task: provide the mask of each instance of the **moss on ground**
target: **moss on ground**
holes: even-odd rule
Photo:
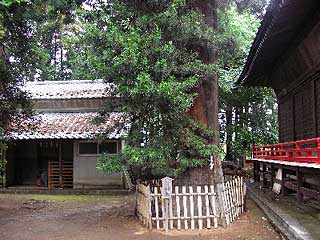
[[[63,202],[71,202],[69,203],[76,202],[97,202],[104,201],[102,202],[120,200],[124,197],[122,196],[110,195],[59,195],[39,194],[0,194],[0,201],[1,199],[8,200],[35,200],[42,201]]]
[[[264,218],[266,218],[266,216],[260,208],[256,205],[252,199],[248,197],[246,202],[247,206],[247,210],[250,214],[254,221],[255,220],[260,220]]]

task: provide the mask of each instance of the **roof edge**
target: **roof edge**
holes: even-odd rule
[[[279,11],[284,3],[285,5],[286,0],[272,0],[267,8],[265,16],[264,16],[252,45],[244,67],[238,79],[234,84],[234,88],[238,88],[242,85],[246,84],[246,82],[253,66],[256,59],[260,52],[260,50],[269,33],[269,29],[272,28],[273,24],[274,24],[275,12]]]

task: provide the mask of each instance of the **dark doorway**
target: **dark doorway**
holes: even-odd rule
[[[7,152],[7,158],[8,162],[7,167],[7,182],[8,186],[33,186],[55,188],[73,188],[73,141],[45,140],[27,140],[25,141],[17,141],[11,144]]]
[[[47,177],[48,163],[46,158],[41,157],[41,153],[39,150],[39,146],[40,142],[36,141],[28,140],[30,141],[17,141],[11,144],[7,152],[7,158],[8,162],[7,167],[7,180],[8,186],[15,186],[19,185],[30,186],[47,186]]]

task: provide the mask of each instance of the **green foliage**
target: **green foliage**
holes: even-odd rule
[[[24,0],[1,0],[0,3],[0,5],[3,5],[5,7],[9,7],[13,4],[15,3],[19,3],[23,1]]]
[[[64,35],[69,33],[75,18],[75,9],[81,6],[83,0],[72,1],[70,0],[63,0],[45,1],[39,0],[31,1],[18,0],[14,1],[3,1],[4,4],[0,4],[0,33],[1,45],[4,50],[6,55],[11,59],[10,64],[13,69],[20,74],[17,77],[28,80],[41,79],[51,80],[56,79],[62,80],[70,78],[70,69],[68,68],[67,59],[65,55],[66,48],[62,39],[63,34]]]
[[[252,144],[267,144],[277,142],[277,107],[275,97],[271,89],[246,88],[234,89],[233,84],[238,78],[244,66],[251,45],[259,25],[259,19],[256,17],[262,12],[253,12],[254,10],[249,7],[245,9],[237,4],[229,3],[219,9],[219,47],[218,70],[220,89],[220,116],[222,142],[227,145],[227,149],[226,160],[233,160],[242,159],[250,153]],[[260,11],[264,7],[261,6]]]
[[[236,7],[238,11],[240,14],[245,13],[249,13],[259,19],[261,19],[264,15],[266,8],[270,1],[271,0],[235,0],[237,1],[231,0],[217,0],[220,9],[226,9],[232,7]]]
[[[218,10],[219,24],[219,51],[218,64],[219,66],[218,71],[220,82],[220,86],[225,94],[229,94],[232,89],[233,84],[240,74],[244,65],[245,61],[259,25],[258,19],[253,15],[248,12],[239,13],[239,11],[235,6],[231,6],[228,8]]]
[[[53,1],[42,1],[38,0],[34,1],[20,0],[4,0],[0,2],[0,100],[0,147],[1,155],[0,164],[3,164],[5,156],[3,152],[7,147],[5,135],[13,124],[17,126],[26,118],[31,117],[32,113],[32,106],[27,94],[22,91],[20,87],[23,81],[32,79],[38,74],[41,69],[46,69],[51,56],[47,49],[51,49],[45,45],[52,40],[44,41],[50,39],[51,33],[50,29],[56,29],[56,22],[62,22],[67,25],[72,14],[72,7],[82,2],[80,1],[61,0]]]
[[[200,46],[213,43],[213,34],[206,26],[200,14],[191,10],[184,0],[156,1],[152,0],[136,1],[112,1],[112,5],[106,1],[86,2],[88,10],[78,1],[61,0],[49,1],[36,0],[31,3],[26,1],[15,1],[0,8],[1,32],[2,45],[5,50],[2,67],[7,67],[7,70],[1,69],[4,78],[10,79],[12,99],[19,100],[10,105],[10,101],[5,101],[6,106],[0,106],[5,124],[13,121],[20,113],[17,109],[26,109],[27,97],[16,87],[22,80],[45,79],[62,80],[71,78],[76,79],[94,79],[101,78],[118,85],[114,94],[121,97],[121,106],[119,111],[125,112],[133,127],[128,137],[126,152],[116,161],[102,160],[101,168],[111,171],[123,164],[136,169],[142,176],[153,175],[174,175],[188,167],[206,164],[215,150],[208,142],[213,135],[192,122],[186,113],[192,104],[196,87],[202,77],[212,71],[213,66],[204,65],[198,58],[197,53],[191,50],[194,43]],[[139,164],[137,158],[144,163]]]
[[[38,77],[52,76],[56,76],[56,69],[49,63],[53,60],[52,45],[53,37],[56,36],[58,30],[63,26],[67,26],[72,20],[74,10],[82,1],[61,0],[49,1],[40,1],[9,0],[0,2],[0,99],[0,128],[7,130],[12,121],[17,125],[25,118],[32,114],[31,107],[27,94],[21,91],[20,86],[24,80],[31,80]]]
[[[103,155],[98,166],[102,170],[114,172],[120,170],[123,166],[131,168],[137,176],[144,178],[167,175],[175,176],[189,167],[206,165],[211,155],[221,150],[216,146],[208,143],[215,134],[191,121],[187,113],[196,95],[195,90],[202,78],[216,70],[220,79],[221,134],[223,143],[229,145],[232,159],[239,158],[249,151],[251,143],[269,143],[277,140],[276,117],[276,105],[271,91],[266,89],[233,89],[232,84],[240,74],[259,23],[258,19],[263,13],[265,1],[247,0],[232,1],[226,0],[218,1],[219,28],[216,33],[206,27],[202,15],[190,8],[190,1],[180,0],[129,0],[97,1],[86,1],[85,6],[81,0],[30,1],[9,0],[0,2],[0,36],[1,44],[0,79],[1,94],[6,100],[0,102],[1,116],[0,127],[4,128],[8,122],[17,121],[24,118],[30,111],[17,111],[30,107],[27,96],[17,87],[22,80],[45,79],[52,80],[79,79],[103,79],[117,85],[115,95],[120,96],[121,103],[117,110],[125,113],[133,126],[127,140],[127,146],[122,155],[115,157]],[[218,49],[218,60],[215,66],[202,64],[193,46],[212,46]],[[106,107],[105,112],[116,107],[111,105]],[[226,113],[231,111],[231,119],[227,120]]]
[[[212,33],[206,27],[200,14],[191,10],[185,1],[172,0],[162,4],[160,9],[154,10],[152,1],[144,1],[142,5],[135,4],[131,1],[113,1],[112,7],[108,5],[96,6],[98,10],[83,14],[83,19],[91,19],[80,26],[84,31],[78,42],[88,47],[79,47],[85,50],[85,54],[78,57],[86,56],[87,62],[86,69],[96,77],[102,78],[117,85],[115,93],[124,100],[119,110],[126,113],[132,124],[132,129],[127,140],[127,146],[121,156],[117,157],[102,156],[98,167],[103,170],[114,171],[120,170],[123,165],[132,169],[140,178],[168,175],[174,176],[189,167],[201,166],[208,163],[209,158],[217,149],[207,142],[213,135],[192,122],[186,113],[192,105],[193,100],[196,95],[194,90],[201,78],[212,71],[212,66],[203,64],[198,58],[197,53],[192,51],[190,46],[196,41],[200,44],[212,43]],[[113,14],[105,19],[99,16],[105,16],[112,10]],[[80,70],[76,72],[82,73],[86,71]]]

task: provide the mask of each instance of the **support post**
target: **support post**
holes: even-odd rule
[[[261,162],[257,162],[256,173],[257,178],[256,181],[259,182],[260,182],[260,166],[261,168],[260,163]]]
[[[7,180],[7,162],[5,158],[3,160],[3,171],[2,175],[3,173],[2,180],[3,184],[3,188],[7,188],[8,187]]]
[[[299,167],[298,166],[296,171],[297,179],[297,198],[298,202],[302,202],[303,200],[303,194],[301,190],[302,186],[303,182],[302,184],[303,179],[302,172],[301,172]]]
[[[281,184],[281,193],[282,197],[285,196],[286,191],[285,186],[285,182],[286,172],[284,168],[282,166],[281,168],[282,173]]]
[[[253,163],[253,174],[254,182],[258,181],[257,180],[257,163],[255,160]]]
[[[262,168],[263,182],[262,183],[263,187],[267,186],[266,171],[266,164],[264,163],[262,163]]]
[[[270,178],[271,176],[271,188],[272,188],[274,184],[275,170],[274,166],[271,164],[270,170],[271,174]]]
[[[256,181],[256,163],[257,162],[253,161],[253,177],[255,183]]]
[[[6,154],[6,150],[1,149],[0,155],[0,159],[2,162],[2,186],[3,188],[7,188],[7,165]]]

